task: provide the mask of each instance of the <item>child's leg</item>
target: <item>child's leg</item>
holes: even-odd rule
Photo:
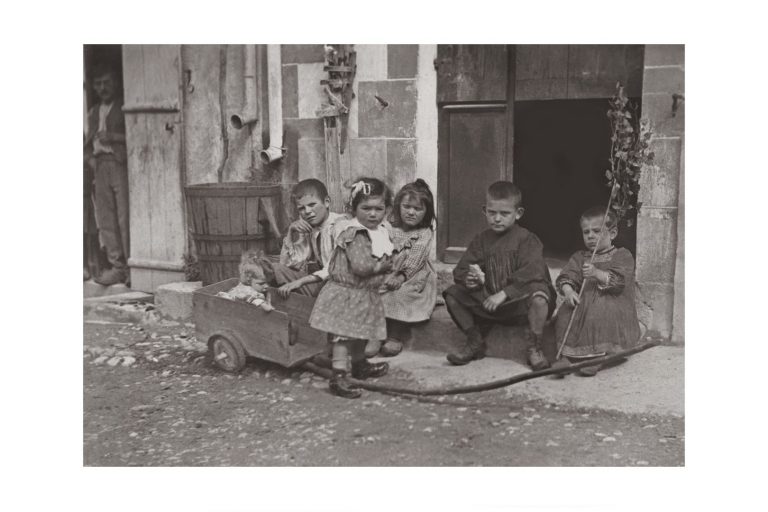
[[[389,367],[388,363],[371,363],[366,359],[365,350],[367,340],[348,340],[348,347],[350,355],[351,367],[351,373],[354,378],[363,380],[369,378],[379,377],[385,375],[388,371]]]
[[[332,362],[331,362],[333,374],[329,386],[330,390],[338,396],[346,398],[356,398],[362,395],[360,390],[355,388],[347,381],[347,377],[352,368],[352,353],[354,353],[354,349],[350,342],[356,340],[351,340],[341,337],[334,337],[332,352]]]
[[[547,368],[550,366],[542,351],[542,337],[544,328],[549,312],[549,301],[546,295],[537,293],[529,300],[528,313],[528,318],[529,330],[527,334],[528,350],[528,361],[533,370],[539,370]]]
[[[531,331],[538,336],[542,335],[548,314],[549,306],[549,302],[547,298],[541,295],[534,295],[531,301],[528,311],[528,320]]]
[[[381,355],[389,357],[394,356],[400,353],[403,347],[403,343],[411,337],[411,328],[409,323],[388,318],[386,319],[387,327],[387,339],[382,348],[381,349]]]
[[[457,299],[450,295],[446,294],[444,297],[449,314],[456,325],[465,333],[476,327],[476,323],[473,315],[469,308],[460,303]]]
[[[351,370],[351,359],[347,342],[344,340],[339,340],[332,344],[332,360],[331,365],[333,370],[339,371],[350,372]]]
[[[448,361],[455,365],[463,365],[480,358],[484,357],[485,347],[482,334],[476,323],[475,318],[472,312],[455,298],[449,294],[445,294],[446,305],[451,316],[455,324],[466,334],[467,338],[465,345],[454,351],[450,352],[447,356]]]

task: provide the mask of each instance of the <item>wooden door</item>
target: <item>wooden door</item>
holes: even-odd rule
[[[512,107],[514,88],[514,52],[512,47],[501,45],[439,45],[435,64],[437,71],[438,130],[438,257],[445,262],[452,263],[458,260],[473,236],[487,226],[481,210],[488,185],[497,180],[512,179],[512,144],[513,138]]]
[[[181,101],[180,45],[124,45],[123,50],[123,61],[125,100],[124,105],[128,154],[131,254],[128,263],[131,269],[131,286],[136,290],[152,292],[161,284],[184,279],[184,255],[187,245],[183,198]]]

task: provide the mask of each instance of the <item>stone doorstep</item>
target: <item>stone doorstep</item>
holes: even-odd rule
[[[655,347],[630,357],[624,364],[601,371],[596,377],[587,378],[576,375],[569,375],[562,379],[547,377],[533,379],[503,388],[507,397],[521,397],[574,408],[595,409],[633,414],[653,414],[685,417],[684,382],[684,349],[675,347]],[[446,361],[443,353],[432,351],[405,351],[396,357],[383,359],[389,362],[392,368],[409,375],[420,388],[447,388],[491,382],[530,371],[527,366],[514,361],[490,357],[462,366],[452,366]]]
[[[193,293],[202,287],[202,282],[197,281],[195,282],[175,282],[159,286],[155,291],[155,302],[157,306],[158,313],[164,317],[179,321],[186,321],[192,319],[192,309],[193,305],[192,301]]]
[[[430,320],[413,327],[411,339],[405,344],[405,348],[412,351],[434,351],[446,353],[459,347],[465,342],[465,336],[454,324],[445,306],[437,306]],[[486,339],[487,348],[486,355],[490,357],[512,360],[523,365],[527,365],[527,343],[525,337],[526,326],[514,326],[496,325],[490,331]],[[556,345],[553,322],[549,321],[545,328],[543,340],[543,348],[545,355],[548,359],[553,360],[557,350]]]
[[[83,294],[84,298],[103,297],[108,297],[116,295],[128,293],[132,291],[125,283],[119,283],[114,285],[106,286],[98,284],[92,279],[83,282]]]

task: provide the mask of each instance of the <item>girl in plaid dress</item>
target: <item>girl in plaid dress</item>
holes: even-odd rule
[[[380,350],[381,355],[389,357],[396,355],[403,349],[403,343],[411,337],[411,323],[421,322],[429,319],[434,309],[437,295],[437,275],[429,260],[433,238],[435,221],[434,198],[428,185],[423,180],[419,179],[414,182],[405,185],[395,197],[392,218],[391,238],[398,251],[394,259],[393,271],[385,280],[384,285],[389,291],[383,294],[382,298],[386,316],[387,338]]]
[[[386,273],[392,269],[392,256],[394,248],[387,231],[381,225],[392,206],[392,194],[385,184],[375,178],[361,178],[352,185],[349,208],[354,218],[344,224],[334,242],[334,250],[329,263],[329,280],[319,293],[310,317],[310,325],[314,328],[329,333],[329,340],[332,345],[332,377],[329,387],[334,394],[347,398],[358,398],[361,394],[360,388],[353,388],[346,378],[349,374],[358,379],[382,376],[388,372],[388,363],[369,363],[364,356],[365,345],[368,339],[382,339],[386,337],[386,326],[383,306],[379,290],[383,284]]]

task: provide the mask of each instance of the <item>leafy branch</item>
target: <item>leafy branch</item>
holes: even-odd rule
[[[620,82],[617,82],[615,96],[609,101],[610,107],[607,113],[612,129],[611,143],[610,168],[605,174],[612,191],[611,209],[615,212],[620,220],[624,219],[630,210],[634,209],[640,185],[639,181],[643,167],[653,165],[654,154],[649,147],[653,131],[647,119],[640,120],[637,114],[637,106],[629,101]],[[628,218],[627,225],[631,225],[632,221]]]

